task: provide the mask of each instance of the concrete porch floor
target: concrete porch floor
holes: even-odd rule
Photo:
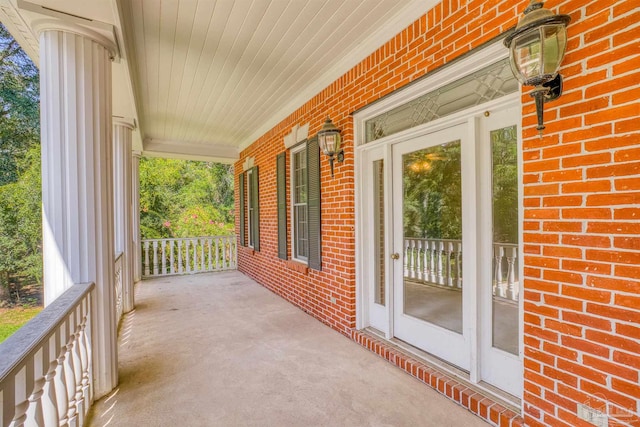
[[[119,387],[94,405],[89,425],[94,427],[113,426],[481,426],[488,425],[472,414],[372,353],[326,326],[237,271],[145,280],[136,289],[136,309],[124,318],[119,337]]]

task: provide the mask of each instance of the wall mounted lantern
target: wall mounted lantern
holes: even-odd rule
[[[319,145],[324,154],[328,156],[331,169],[331,176],[334,177],[334,171],[333,166],[334,160],[334,156],[336,156],[338,162],[344,162],[344,151],[340,149],[341,141],[340,129],[337,128],[332,122],[328,116],[317,136]]]
[[[515,77],[525,86],[535,86],[531,93],[535,100],[538,124],[537,129],[541,136],[545,127],[543,123],[543,103],[560,97],[562,90],[562,78],[558,71],[565,53],[567,42],[566,28],[571,18],[567,15],[557,15],[545,8],[540,0],[531,0],[514,31],[505,38],[504,43],[510,50],[510,64]]]

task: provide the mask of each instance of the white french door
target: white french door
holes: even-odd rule
[[[520,113],[519,102],[514,100],[491,103],[486,110],[474,109],[450,122],[391,138],[385,143],[361,150],[359,161],[361,218],[360,229],[366,237],[359,260],[363,293],[363,326],[370,326],[384,332],[388,338],[396,338],[406,342],[468,372],[471,382],[487,382],[515,396],[521,396],[523,379],[520,353],[521,321],[519,296],[520,214],[520,178],[518,155]]]
[[[470,183],[464,181],[462,171],[470,166],[472,159],[466,152],[474,147],[468,133],[467,125],[463,123],[449,128],[426,134],[393,145],[392,156],[393,201],[392,205],[393,225],[393,252],[390,256],[394,259],[393,280],[394,304],[393,308],[394,336],[466,370],[470,368],[469,343],[464,337],[465,324],[469,320],[463,313],[468,312],[471,305],[470,294],[459,279],[471,276],[472,271],[462,272],[471,265],[462,258],[464,252],[458,251],[459,257],[447,251],[450,246],[457,248],[471,246],[472,242],[467,239],[471,234],[464,231],[462,196]]]
[[[511,105],[492,112],[478,121],[478,167],[476,173],[478,181],[478,282],[479,330],[480,378],[516,396],[522,394],[523,372],[520,351],[521,324],[520,269],[521,198],[521,173],[518,160],[518,152],[520,129],[520,105]]]

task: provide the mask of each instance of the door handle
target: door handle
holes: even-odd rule
[[[391,254],[391,259],[396,260],[397,260],[401,257],[400,256],[398,253],[395,253]]]

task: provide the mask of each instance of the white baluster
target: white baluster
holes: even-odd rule
[[[59,417],[59,425],[62,426],[66,425],[68,420],[67,415],[68,414],[69,402],[66,380],[67,375],[65,374],[66,368],[65,364],[66,356],[66,346],[62,346],[57,361],[56,371],[54,378],[55,392],[57,399],[57,410]],[[60,339],[64,339],[64,334],[61,334]]]
[[[194,238],[194,240],[192,240],[192,245],[193,257],[192,255],[193,263],[193,267],[192,271],[197,273],[198,269],[198,251],[197,242]]]
[[[450,242],[446,242],[446,255],[447,273],[446,271],[447,277],[447,285],[451,287],[453,286],[452,269],[453,242],[448,241]]]
[[[236,268],[237,266],[237,243],[234,236],[231,238],[230,238],[232,242],[233,254],[232,252],[233,260],[233,268]]]
[[[515,262],[517,255],[517,247],[511,247],[509,251],[511,253],[507,257],[508,268],[507,277],[507,290],[506,297],[516,302],[518,299],[515,289]]]
[[[421,267],[422,265],[421,272],[421,276],[422,280],[427,281],[428,281],[428,276],[429,270],[428,259],[429,245],[427,240],[422,240],[422,250]]]
[[[83,380],[82,369],[82,363],[80,351],[81,344],[79,340],[81,335],[80,332],[81,327],[79,324],[76,329],[75,338],[73,342],[72,354],[74,365],[75,393],[75,398],[78,422],[78,425],[82,426],[84,422],[85,405],[89,405],[84,401],[82,381]],[[79,321],[82,321],[80,316],[79,307],[76,311],[76,315]]]
[[[182,245],[183,241],[182,240],[178,240],[178,273],[181,274],[183,273],[183,266]]]
[[[205,243],[206,239],[202,238],[198,240],[200,240],[201,264],[201,270],[199,271],[206,271],[205,258],[205,250],[204,252],[205,247]]]
[[[462,280],[462,244],[463,243],[460,242],[456,243],[456,275],[457,287],[461,289],[463,285]]]
[[[144,244],[144,252],[145,268],[144,273],[145,277],[150,275],[149,262],[149,241],[145,241]]]
[[[212,242],[211,238],[209,238],[207,239],[208,259],[208,271],[212,271]]]
[[[154,241],[153,244],[153,273],[154,275],[158,275],[158,264],[157,253],[158,241]]]
[[[190,273],[191,269],[190,262],[190,243],[189,239],[184,241],[185,245],[185,252],[186,258],[185,256],[186,273]]]
[[[82,412],[83,418],[88,412],[90,406],[89,391],[89,366],[86,344],[86,318],[87,314],[86,310],[86,306],[83,301],[83,321],[81,325],[77,342],[79,346],[80,356],[80,380],[79,382],[81,390],[82,399],[84,403],[84,407]]]
[[[217,237],[215,239],[215,267],[216,271],[219,270],[220,264],[219,245],[220,239],[221,238]]]
[[[164,239],[161,241],[161,245],[162,251],[161,257],[162,263],[161,261],[162,266],[162,270],[161,275],[165,275],[167,273],[166,264],[166,242]]]
[[[444,283],[443,267],[444,245],[443,241],[437,241],[437,256],[436,265],[437,273],[436,271],[437,279],[437,284],[443,285]]]
[[[43,420],[41,425],[46,426],[53,426],[58,424],[59,420],[55,384],[55,376],[58,363],[54,356],[54,360],[50,362],[48,372],[45,374],[44,379],[42,403],[42,408]],[[51,346],[51,350],[48,352],[48,356],[51,356],[55,346]],[[49,342],[55,344],[55,339]]]
[[[174,248],[174,240],[171,240],[170,243],[170,274],[175,274],[175,267]]]
[[[499,295],[499,285],[501,273],[501,264],[500,247],[494,244],[493,248],[494,252],[494,265],[493,284],[492,282],[493,288],[493,295],[495,296]]]
[[[83,383],[88,388],[87,401],[89,402],[93,402],[93,391],[92,368],[93,367],[92,360],[92,345],[91,324],[92,320],[91,315],[91,302],[90,295],[87,295],[83,303],[85,314],[85,324],[83,337],[84,341],[83,346],[86,352],[86,357],[87,367],[83,374],[84,379]]]
[[[76,397],[75,368],[75,363],[73,355],[73,347],[75,339],[74,335],[70,335],[66,348],[65,361],[65,378],[67,389],[68,404],[67,413],[67,418],[69,425],[77,425],[77,406]],[[70,330],[72,325],[69,318],[70,326]]]
[[[222,250],[222,270],[226,270],[227,268],[227,239],[225,238],[221,238]]]
[[[422,280],[422,265],[421,261],[422,257],[422,240],[414,239],[415,244],[414,263],[414,268],[415,272],[414,274],[417,279]]]
[[[10,425],[12,427],[19,427],[23,426],[27,419],[27,412],[29,405],[28,395],[27,388],[28,390],[27,377],[27,366],[23,366],[20,370],[14,377],[14,385],[13,390],[7,390],[14,393],[13,397],[15,404],[14,410],[15,409],[13,421]]]

